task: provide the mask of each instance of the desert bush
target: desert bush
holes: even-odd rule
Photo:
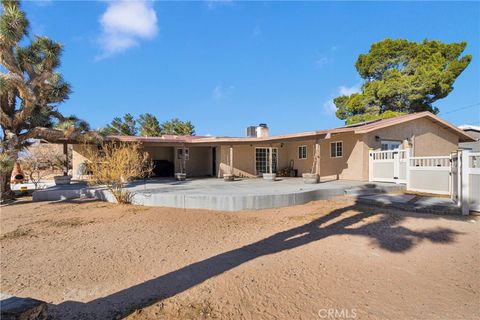
[[[140,143],[103,143],[97,148],[86,148],[88,161],[87,166],[92,175],[89,184],[94,185],[105,185],[108,190],[113,194],[118,203],[131,203],[131,193],[125,189],[126,183],[136,178],[143,178],[150,175],[152,168],[151,162],[147,153],[142,151]]]

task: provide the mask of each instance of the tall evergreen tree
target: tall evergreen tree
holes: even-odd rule
[[[190,121],[182,121],[177,118],[174,118],[169,121],[163,122],[161,125],[161,134],[182,135],[195,135],[195,131],[194,126]]]
[[[140,135],[143,136],[150,136],[154,137],[162,135],[161,134],[161,132],[159,123],[156,117],[153,115],[149,113],[144,113],[146,114],[141,114],[139,117],[138,122],[140,126]]]
[[[100,129],[100,133],[103,135],[122,135],[135,136],[138,132],[137,123],[133,116],[129,112],[123,116],[123,118],[119,117],[115,117],[105,128]]]
[[[400,39],[386,39],[371,46],[369,53],[359,55],[355,66],[360,75],[364,80],[361,93],[357,93],[347,96],[341,96],[333,99],[337,109],[336,114],[339,119],[345,120],[349,124],[381,118],[393,117],[401,114],[428,111],[438,114],[439,110],[432,105],[436,100],[444,98],[453,90],[453,85],[458,76],[464,71],[472,59],[471,55],[460,56],[466,47],[466,42],[445,44],[438,41],[431,41],[425,40],[421,43],[412,42]]]

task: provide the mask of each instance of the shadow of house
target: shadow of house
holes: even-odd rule
[[[235,268],[247,262],[260,257],[292,249],[336,235],[351,235],[370,238],[373,244],[382,249],[396,253],[406,252],[424,240],[447,244],[453,242],[458,233],[450,229],[445,228],[417,231],[412,230],[400,225],[406,216],[381,213],[378,209],[357,205],[352,205],[331,212],[313,221],[295,228],[280,232],[257,242],[232,250],[186,266],[182,268],[98,299],[85,303],[70,301],[51,306],[52,313],[61,315],[62,319],[66,318],[97,319],[110,319],[120,315],[124,316],[137,309],[146,307],[166,298],[174,296],[225,272]],[[355,227],[363,220],[372,217],[374,221]],[[356,210],[355,214],[342,217],[347,211]],[[427,218],[437,218],[433,216]]]

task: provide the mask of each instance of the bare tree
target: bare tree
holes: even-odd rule
[[[36,145],[28,148],[26,155],[19,160],[23,171],[27,176],[29,181],[34,184],[35,189],[39,188],[41,180],[52,174],[55,170],[59,170],[63,168],[64,156],[62,152],[54,145],[49,146],[41,145]]]

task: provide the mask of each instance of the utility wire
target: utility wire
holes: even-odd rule
[[[447,112],[441,112],[438,114],[442,114],[443,115],[452,113],[467,109],[477,106],[480,106],[480,102],[470,105],[466,106],[451,110]]]

